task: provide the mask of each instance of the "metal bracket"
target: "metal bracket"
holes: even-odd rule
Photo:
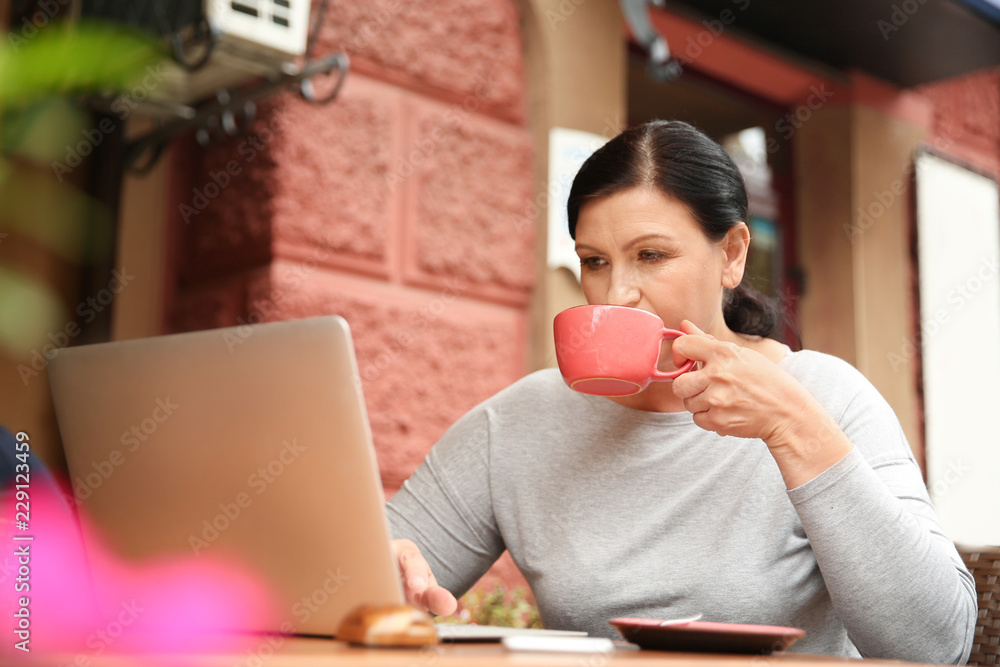
[[[256,116],[258,100],[286,88],[297,87],[299,94],[309,103],[326,104],[338,97],[348,73],[350,63],[346,52],[315,58],[314,53],[330,0],[320,0],[312,19],[304,56],[304,64],[283,63],[251,83],[217,91],[214,97],[192,105],[153,99],[129,100],[129,107],[155,119],[155,128],[125,144],[124,168],[135,173],[143,174],[155,165],[168,143],[179,133],[194,130],[197,141],[204,146],[225,138],[248,133]],[[183,30],[171,16],[163,0],[154,0],[150,5],[132,5],[110,0],[90,0],[90,11],[94,16],[147,29],[152,24],[168,44],[172,57],[184,71],[193,72],[208,64],[218,41],[218,31],[200,9],[186,14],[188,28]],[[338,74],[331,90],[320,98],[312,82],[315,77],[330,75],[335,69]],[[95,96],[86,100],[89,107],[112,114],[117,97]]]
[[[198,143],[204,146],[224,138],[238,136],[247,132],[256,116],[257,100],[298,83],[300,95],[310,103],[327,104],[338,96],[349,70],[349,59],[346,53],[337,53],[310,61],[300,68],[289,63],[249,88],[218,91],[215,99],[196,106],[170,105],[146,102],[145,111],[173,118],[169,120],[159,120],[157,128],[129,142],[125,148],[125,167],[134,173],[146,173],[156,162],[171,139],[179,133],[194,129]],[[335,69],[339,74],[331,92],[321,99],[316,99],[311,79],[318,76],[331,74]],[[92,105],[110,109],[113,98],[92,99]]]
[[[662,0],[620,0],[622,11],[631,32],[639,45],[646,50],[649,55],[649,62],[647,68],[647,74],[656,81],[667,82],[678,78],[682,72],[682,68],[679,62],[672,58],[667,41],[656,29],[652,24],[649,14],[649,5],[662,6]]]

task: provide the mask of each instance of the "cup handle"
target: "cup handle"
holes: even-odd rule
[[[675,379],[682,374],[692,369],[695,364],[694,360],[689,360],[680,367],[673,371],[665,372],[655,369],[652,376],[654,380],[658,380],[662,381]],[[675,339],[686,334],[677,330],[664,328],[661,332],[661,338],[666,339],[671,338]]]

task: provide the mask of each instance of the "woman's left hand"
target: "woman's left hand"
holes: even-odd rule
[[[815,477],[845,456],[853,446],[836,422],[802,384],[762,354],[733,342],[719,341],[685,319],[680,327],[687,335],[674,340],[672,348],[675,365],[680,366],[687,358],[699,362],[696,368],[673,380],[673,390],[693,416],[696,425],[724,436],[761,439],[765,442],[779,466],[788,488],[794,488]]]
[[[684,408],[693,413],[695,423],[702,428],[726,436],[761,439],[768,443],[786,429],[788,420],[808,408],[811,397],[802,385],[773,362],[758,352],[731,342],[716,340],[685,319],[680,326],[686,335],[675,340],[672,347],[674,360],[679,366],[685,358],[699,362],[695,369],[673,380],[674,394],[683,400]]]

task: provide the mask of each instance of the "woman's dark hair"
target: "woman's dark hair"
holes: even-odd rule
[[[743,178],[737,166],[721,146],[691,125],[678,121],[652,121],[625,131],[607,143],[588,158],[574,179],[568,201],[569,232],[574,239],[580,208],[588,202],[637,187],[651,187],[685,204],[709,240],[720,241],[734,224],[748,220],[748,196]],[[727,326],[738,333],[771,337],[778,333],[783,317],[778,303],[748,286],[741,284],[734,289],[726,289],[723,312]]]

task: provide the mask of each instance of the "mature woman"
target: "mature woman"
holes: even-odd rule
[[[473,409],[445,434],[387,507],[408,599],[434,613],[445,613],[506,548],[531,585],[546,627],[585,630],[595,636],[616,636],[607,620],[619,616],[670,618],[703,611],[705,620],[800,627],[808,633],[792,648],[804,652],[960,663],[969,653],[976,615],[975,586],[952,543],[943,533],[898,420],[882,397],[858,371],[839,359],[813,351],[793,351],[772,338],[780,320],[766,302],[741,285],[749,242],[746,189],[736,166],[716,143],[685,123],[655,121],[624,132],[595,153],[576,175],[569,200],[569,222],[581,263],[583,289],[588,302],[646,309],[687,334],[672,343],[672,361],[697,360],[697,369],[629,397],[606,398],[576,393],[566,386],[556,369],[535,372]]]

